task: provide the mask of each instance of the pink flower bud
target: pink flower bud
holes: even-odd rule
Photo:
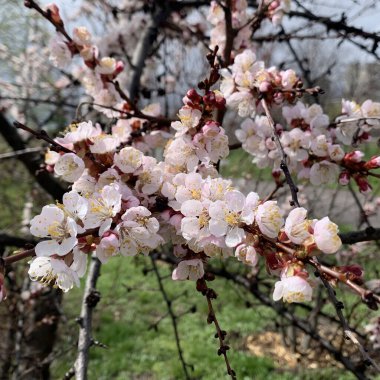
[[[355,179],[361,193],[365,195],[366,195],[372,192],[372,188],[368,181],[366,177],[362,176],[356,176]]]
[[[380,156],[373,156],[369,161],[365,163],[364,167],[369,170],[371,169],[375,169],[380,167]]]
[[[114,74],[116,75],[123,71],[124,69],[124,63],[121,61],[117,61],[116,66],[115,72]]]
[[[58,6],[56,4],[52,3],[48,5],[47,4],[46,10],[50,16],[52,20],[55,24],[63,24],[63,22],[60,15]]]
[[[347,153],[344,158],[345,161],[350,161],[356,163],[357,163],[361,162],[363,157],[364,157],[364,153],[360,151],[352,151],[354,152]]]
[[[339,184],[343,186],[347,186],[350,181],[350,173],[346,171],[344,171],[340,173],[339,178]]]
[[[194,103],[199,103],[201,99],[201,97],[193,87],[192,89],[188,90],[186,94],[187,98],[189,99]]]

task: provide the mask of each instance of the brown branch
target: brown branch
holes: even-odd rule
[[[46,131],[42,130],[38,131],[36,131],[17,121],[13,123],[16,128],[21,129],[31,134],[37,138],[43,140],[47,142],[54,147],[55,150],[60,151],[67,153],[74,153],[75,155],[75,152],[63,146],[58,143],[48,135]]]
[[[359,242],[380,240],[380,228],[367,227],[365,230],[348,232],[349,233],[343,233],[339,234],[343,244],[354,244]]]
[[[100,273],[101,263],[97,258],[95,254],[93,254],[86,281],[82,302],[80,318],[78,322],[80,326],[78,345],[78,354],[74,365],[76,380],[87,380],[87,373],[89,361],[89,348],[93,345],[92,332],[92,318],[93,310],[99,301],[100,299],[100,293],[96,290],[96,286]]]
[[[50,175],[47,171],[41,170],[39,155],[21,155],[17,157],[21,163],[25,166],[28,171],[36,180],[43,189],[54,198],[60,200],[64,194],[65,190],[55,178]],[[27,148],[27,147],[23,140],[17,131],[8,121],[0,111],[0,133],[14,151],[23,150]]]

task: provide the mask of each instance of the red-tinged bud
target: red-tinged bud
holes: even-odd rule
[[[374,156],[367,162],[366,162],[364,166],[367,170],[379,168],[380,166],[380,156]]]
[[[194,103],[199,103],[201,99],[201,97],[193,87],[192,89],[188,90],[186,94],[187,97]]]
[[[221,110],[225,109],[226,105],[226,99],[224,98],[218,98],[216,99],[216,103],[215,105],[217,109],[221,109]]]
[[[360,140],[365,141],[369,141],[371,137],[371,135],[367,132],[362,132],[360,136]]]
[[[372,188],[368,181],[367,177],[361,176],[355,176],[355,180],[358,186],[360,191],[362,194],[366,195],[372,192]]]
[[[124,66],[125,67],[123,62],[121,61],[117,61],[115,70],[114,74],[115,76],[122,72],[124,70]]]
[[[350,173],[348,171],[344,171],[340,173],[339,178],[339,184],[343,186],[345,186],[349,184],[350,180]]]
[[[275,271],[283,267],[284,265],[282,262],[278,260],[277,255],[274,253],[267,253],[265,256],[266,261],[266,265],[269,271]]]
[[[205,104],[210,105],[214,105],[216,100],[216,98],[214,92],[210,91],[204,96],[203,95],[203,100]]]
[[[47,4],[46,10],[54,24],[58,25],[62,25],[63,23],[63,22],[60,15],[58,6],[56,4],[52,3],[48,5]]]
[[[363,276],[364,272],[362,267],[360,265],[356,264],[352,264],[352,265],[343,266],[335,267],[334,269],[340,273],[342,273],[346,274],[347,278],[351,280],[361,280]]]
[[[345,155],[343,160],[345,161],[357,163],[361,162],[363,157],[364,157],[364,153],[360,151],[354,151],[349,153],[348,153]]]
[[[277,1],[272,1],[269,5],[268,10],[272,11],[279,7],[280,4],[279,1],[275,0]]]

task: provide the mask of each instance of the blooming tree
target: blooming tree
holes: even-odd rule
[[[124,23],[117,23],[104,40],[97,40],[84,25],[68,29],[57,5],[53,4],[43,7],[33,0],[26,0],[25,6],[38,13],[56,29],[47,49],[50,61],[54,66],[68,73],[73,70],[97,116],[92,119],[83,116],[81,110],[85,102],[78,105],[76,118],[54,139],[43,130],[37,131],[16,120],[15,127],[49,143],[43,169],[45,175],[57,177],[66,188],[53,204],[46,204],[30,222],[30,232],[38,241],[34,246],[3,258],[0,282],[0,300],[6,297],[5,272],[8,266],[29,257],[29,278],[43,285],[51,285],[68,293],[88,273],[84,299],[92,295],[101,264],[105,264],[115,256],[147,256],[173,264],[172,281],[194,281],[194,288],[206,298],[209,310],[208,322],[214,324],[219,342],[218,354],[224,357],[228,375],[233,379],[237,376],[229,359],[225,332],[221,328],[212,305],[218,294],[209,286],[217,272],[208,261],[236,260],[253,272],[260,265],[266,266],[267,276],[276,278],[272,295],[273,301],[296,303],[311,301],[316,283],[322,283],[344,328],[344,334],[358,347],[365,361],[377,367],[345,320],[333,288],[340,284],[354,292],[370,309],[377,309],[380,297],[363,285],[363,270],[352,262],[328,266],[326,257],[341,253],[342,244],[377,239],[379,231],[372,228],[350,234],[339,234],[338,226],[327,216],[317,219],[300,202],[297,182],[317,186],[328,184],[346,186],[355,183],[363,195],[373,191],[369,178],[379,178],[380,156],[366,158],[360,147],[369,142],[380,125],[380,104],[369,99],[361,104],[343,99],[341,113],[332,120],[319,104],[307,104],[306,95],[317,96],[323,92],[318,86],[308,87],[294,70],[267,66],[258,56],[252,37],[264,21],[279,26],[290,9],[290,1],[261,1],[255,9],[245,0],[212,1],[210,5],[197,10],[198,24],[183,15],[183,8],[193,5],[175,1],[152,6],[152,19],[136,11],[137,4],[127,2],[124,9],[112,8],[114,14],[129,10],[131,19],[127,26],[132,41],[125,54],[133,70],[128,73],[127,64],[112,49],[123,49]],[[154,56],[148,57],[148,45],[159,26],[164,22],[177,24],[186,31],[188,40],[204,33],[207,38],[206,77],[185,92],[175,120],[164,115],[160,103],[139,102],[138,94],[141,89],[144,63],[152,73],[160,71],[160,63]],[[270,167],[275,189],[264,198],[253,191],[244,193],[232,181],[220,175],[220,161],[228,158],[230,150],[241,147],[252,156],[252,163],[260,168]],[[83,307],[77,359],[73,371],[78,380],[86,378],[91,335],[91,305],[86,300]],[[234,132],[239,142],[233,145],[224,127],[227,112],[234,112],[241,118]],[[291,196],[290,207],[276,201],[276,192],[285,187]],[[367,327],[376,346],[379,340],[379,324],[377,319]],[[133,41],[141,25],[147,26],[140,42]],[[346,367],[357,374],[348,361]],[[171,33],[177,32],[172,24]]]

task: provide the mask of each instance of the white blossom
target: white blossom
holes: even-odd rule
[[[203,262],[199,259],[195,259],[191,260],[185,260],[180,262],[177,267],[172,274],[172,280],[185,280],[189,279],[190,280],[195,281],[203,277],[204,273]]]
[[[338,251],[342,244],[341,240],[338,234],[338,227],[335,223],[331,222],[328,217],[324,217],[324,218],[316,222],[314,226],[314,231],[313,235],[317,246],[321,251],[325,253],[330,254],[334,253]]]
[[[80,178],[84,171],[85,165],[82,159],[73,153],[66,153],[60,157],[54,166],[54,170],[55,174],[59,176],[63,179],[68,182],[74,182]]]
[[[280,281],[276,282],[274,291],[273,296],[274,301],[279,301],[282,297],[283,301],[285,301],[290,303],[295,302],[301,302],[310,301],[312,296],[312,289],[308,281],[303,278],[299,276],[291,276],[289,277],[283,276]]]

